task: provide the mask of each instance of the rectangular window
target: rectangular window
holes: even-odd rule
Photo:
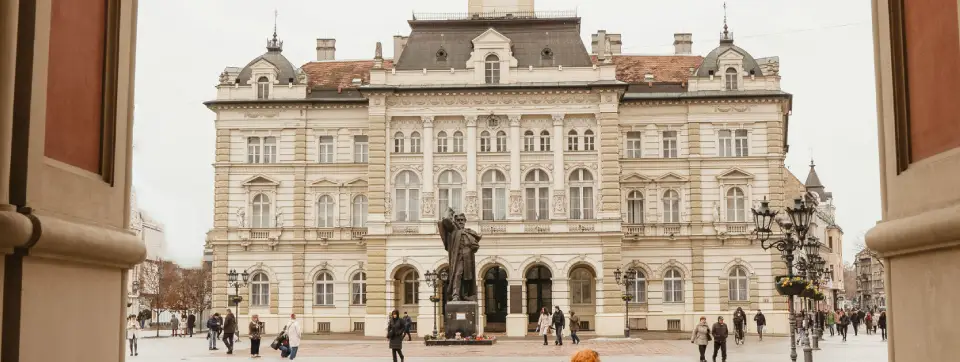
[[[501,132],[497,134],[496,140],[496,144],[497,152],[507,152],[507,137],[505,132]]]
[[[491,152],[491,140],[489,136],[487,137],[481,137],[480,140],[480,152]]]
[[[591,295],[591,289],[592,283],[588,280],[573,280],[570,282],[571,286],[571,304],[590,304],[592,300]]]
[[[316,296],[317,304],[327,306],[334,304],[333,297],[333,283],[316,283]]]
[[[628,200],[627,204],[628,212],[628,218],[627,223],[636,225],[643,224],[643,199],[635,199],[633,200]]]
[[[730,130],[720,130],[718,134],[718,153],[720,157],[732,157],[733,153],[732,152],[733,149],[732,144],[732,135]]]
[[[551,149],[551,144],[550,135],[545,133],[541,133],[540,140],[540,151],[550,151]]]
[[[577,151],[579,148],[579,138],[576,134],[575,132],[571,132],[568,136],[568,151]]]
[[[248,137],[247,140],[248,150],[247,148],[248,163],[260,163],[261,157],[261,145],[259,137]]]
[[[405,281],[404,290],[404,304],[409,305],[416,304],[418,303],[419,281],[415,280],[409,281]]]
[[[506,204],[506,188],[482,188],[482,220],[505,220]]]
[[[320,136],[319,139],[319,163],[334,163],[334,140],[333,136]]]
[[[352,285],[352,298],[351,303],[354,305],[365,305],[367,301],[366,294],[366,282],[354,282]]]
[[[439,205],[438,211],[445,212],[449,208],[454,210],[456,212],[462,212],[461,199],[461,188],[440,188],[438,197]]]
[[[524,136],[524,151],[527,152],[535,151],[536,149],[535,142],[535,138],[533,134],[532,133]]]
[[[594,151],[595,149],[595,137],[592,132],[588,130],[587,133],[584,134],[583,138],[583,142],[584,150],[587,151]]]
[[[530,187],[525,189],[526,197],[526,220],[545,220],[549,219],[549,210],[548,206],[549,198],[548,193],[550,188],[546,187]]]
[[[454,134],[453,141],[453,152],[457,153],[461,153],[464,152],[464,142],[462,134],[458,132]]]
[[[748,157],[748,135],[747,130],[743,129],[739,129],[735,131],[735,147],[736,157]]]
[[[438,137],[437,140],[437,152],[440,153],[447,153],[448,151],[448,141],[447,137],[443,136],[445,137]]]
[[[277,142],[276,137],[264,137],[263,140],[264,141],[263,148],[263,163],[275,163],[277,159]]]
[[[354,136],[354,163],[367,163],[369,155],[369,141],[368,136]]]
[[[663,158],[678,158],[677,142],[677,131],[663,131]]]
[[[404,139],[401,134],[397,136],[395,136],[394,141],[394,153],[403,153],[404,151]]]
[[[642,158],[642,132],[627,132],[626,151],[626,158]]]

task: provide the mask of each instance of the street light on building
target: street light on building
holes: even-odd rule
[[[632,296],[629,292],[629,284],[632,283],[636,276],[636,271],[632,269],[629,270],[625,273],[621,271],[619,267],[614,271],[614,275],[616,283],[624,288],[622,296],[625,306],[625,314],[624,337],[628,338],[630,337],[629,318],[629,301],[632,300]]]

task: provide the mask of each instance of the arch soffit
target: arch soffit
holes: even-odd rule
[[[477,274],[479,279],[483,279],[484,276],[487,271],[494,266],[500,266],[502,270],[506,271],[506,277],[509,279],[513,271],[515,271],[507,260],[498,256],[490,256],[481,260],[477,263],[478,267],[478,272]]]
[[[554,261],[539,254],[529,257],[521,263],[519,268],[515,270],[522,273],[518,274],[525,278],[527,273],[529,269],[536,265],[542,265],[548,268],[549,271],[551,272],[552,278],[556,278],[561,275],[564,275],[554,262]]]
[[[254,274],[261,272],[265,273],[268,276],[270,284],[279,282],[279,280],[276,273],[273,269],[262,262],[259,262],[243,270],[250,275],[251,281]]]
[[[640,271],[644,274],[645,279],[655,279],[659,277],[655,272],[649,265],[638,260],[634,260],[624,266],[623,269],[624,270],[636,269]]]
[[[537,170],[542,171],[546,174],[548,180],[541,180],[536,182],[550,182],[554,181],[550,178],[552,177],[551,172],[545,169],[538,166],[533,166],[528,169],[521,174],[521,182],[529,183],[534,181],[526,181],[526,177],[531,173],[537,171]]]
[[[397,185],[397,177],[404,172],[408,171],[413,173],[417,177],[418,183],[422,185],[423,181],[421,172],[419,172],[411,165],[398,165],[398,169],[392,173],[390,183],[392,185]]]
[[[576,171],[580,170],[584,170],[588,172],[591,176],[591,180],[585,182],[597,182],[597,173],[595,170],[591,170],[590,168],[585,166],[577,165],[578,166],[571,167],[570,170],[565,173],[565,181],[569,182],[572,176]]]
[[[424,275],[424,269],[420,263],[415,260],[411,258],[400,258],[390,263],[387,268],[388,272],[386,275],[388,275],[388,280],[393,280],[398,277],[397,272],[401,270],[405,267],[409,267],[415,270],[419,276]]]
[[[434,183],[439,185],[442,174],[448,171],[450,171],[458,175],[462,181],[466,179],[462,173],[452,165],[442,166],[436,169]],[[464,182],[459,183],[462,185]]]
[[[562,270],[563,274],[568,278],[570,278],[570,275],[575,268],[583,266],[588,268],[595,278],[599,278],[603,275],[599,275],[597,271],[602,269],[599,263],[595,260],[591,258],[584,255],[580,255],[569,260],[564,266]]]
[[[327,272],[333,276],[334,281],[340,280],[344,280],[346,278],[342,275],[339,275],[334,267],[327,262],[322,262],[312,268],[309,273],[310,278],[306,282],[311,284],[314,283],[321,272]]]
[[[679,262],[675,259],[670,259],[662,264],[655,275],[656,279],[663,279],[666,272],[670,269],[676,269],[680,271],[684,280],[691,279],[691,273],[689,269],[683,264]]]
[[[756,274],[755,270],[751,264],[738,257],[732,260],[725,265],[722,269],[722,273],[721,278],[728,278],[733,269],[739,267],[744,269],[748,273],[747,277],[750,278],[754,277]]]

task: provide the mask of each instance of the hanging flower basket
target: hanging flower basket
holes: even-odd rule
[[[810,284],[810,282],[801,277],[788,278],[787,276],[777,276],[775,279],[775,285],[776,289],[780,295],[791,296],[800,295]]]
[[[632,301],[633,297],[633,296],[629,294],[625,294],[621,296],[621,299],[626,302],[628,302]]]

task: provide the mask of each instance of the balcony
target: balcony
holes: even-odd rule
[[[279,239],[282,233],[282,229],[264,228],[249,228],[245,229],[238,229],[239,237],[242,240],[275,240]]]
[[[631,237],[646,236],[646,226],[642,224],[629,224],[627,225],[623,225],[623,231],[625,236]]]
[[[592,232],[596,231],[596,224],[594,220],[569,220],[567,223],[568,228],[568,232]]]
[[[269,238],[270,234],[271,233],[267,230],[252,230],[250,233],[250,238],[256,240],[265,240]]]
[[[662,231],[661,235],[668,236],[676,236],[681,234],[682,228],[681,224],[664,224],[660,226]]]
[[[524,225],[524,233],[549,233],[551,230],[551,222],[526,222]]]
[[[507,232],[507,223],[503,222],[491,222],[481,222],[480,226],[480,230],[481,234],[502,234]]]
[[[364,237],[367,233],[367,229],[365,228],[352,228],[351,231],[351,235],[352,239],[356,240],[360,240],[364,238]]]

